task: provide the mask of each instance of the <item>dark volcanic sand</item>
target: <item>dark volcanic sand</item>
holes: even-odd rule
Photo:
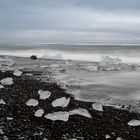
[[[53,100],[63,96],[68,97],[71,95],[66,94],[65,91],[55,84],[46,83],[42,82],[24,74],[20,77],[13,76],[11,72],[0,72],[0,80],[7,77],[14,77],[14,84],[10,86],[5,86],[5,88],[0,90],[0,98],[4,99],[7,105],[0,105],[0,129],[3,129],[4,134],[0,133],[0,139],[4,139],[8,138],[10,140],[47,140],[66,140],[74,138],[77,138],[77,140],[104,140],[106,135],[107,134],[111,136],[110,140],[116,140],[117,137],[121,137],[125,140],[140,140],[140,127],[131,127],[126,124],[133,119],[140,119],[140,114],[129,113],[128,111],[120,110],[110,107],[104,107],[104,112],[99,112],[92,109],[92,103],[88,103],[74,100],[72,96],[68,107],[64,108],[58,107],[54,108],[50,105]],[[45,111],[44,115],[51,112],[60,111],[68,111],[73,109],[80,108],[78,107],[87,109],[91,113],[92,119],[77,115],[70,116],[68,122],[59,121],[55,121],[47,120],[44,116],[40,118],[35,117],[34,114],[36,110],[41,108]],[[38,89],[49,90],[52,94],[50,98],[46,100],[39,100]],[[37,99],[39,101],[39,105],[35,107],[30,107],[25,104],[31,98]],[[7,120],[7,117],[12,117],[14,120]]]

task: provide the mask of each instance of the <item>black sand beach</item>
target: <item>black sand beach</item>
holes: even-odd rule
[[[0,71],[0,80],[4,78],[11,77],[14,79],[14,84],[9,86],[8,85],[4,88],[0,89],[0,98],[4,100],[7,103],[4,105],[0,104],[0,139],[8,140],[102,140],[106,139],[115,140],[140,140],[140,126],[132,127],[133,126],[128,126],[128,122],[134,119],[140,119],[140,114],[136,113],[130,113],[129,111],[116,109],[112,107],[103,107],[103,112],[96,111],[92,107],[92,103],[88,102],[77,101],[72,97],[68,94],[56,84],[43,82],[39,79],[37,80],[32,76],[26,76],[27,71],[23,72],[22,76],[17,77],[13,76],[13,72],[9,71],[4,72]],[[88,118],[83,116],[77,115],[73,115],[69,117],[68,121],[64,122],[65,121],[54,121],[44,118],[45,114],[60,111],[69,111],[77,108],[83,108],[88,110],[92,117],[93,118]],[[70,102],[68,106],[64,108],[60,107],[55,108],[51,106],[51,102],[55,99],[60,97],[70,97]],[[50,98],[45,100],[39,100],[38,89],[47,90],[52,93]],[[39,104],[34,107],[30,107],[25,104],[28,99],[33,98],[38,100]],[[39,118],[34,116],[35,110],[42,108],[45,112],[43,116]],[[38,75],[42,73],[36,72],[32,72],[33,75]]]

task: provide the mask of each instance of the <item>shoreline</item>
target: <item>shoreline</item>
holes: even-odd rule
[[[106,86],[100,82],[105,79],[108,78],[117,78],[120,74],[120,77],[124,77],[122,76],[127,73],[133,74],[137,73],[139,76],[139,69],[137,70],[138,69],[130,70],[132,69],[124,70],[122,68],[121,72],[120,70],[97,70],[97,65],[101,65],[99,63],[93,62],[87,62],[75,61],[67,60],[69,61],[61,60],[41,59],[31,60],[30,58],[18,57],[11,57],[14,61],[14,65],[12,66],[1,66],[0,70],[4,70],[6,71],[18,69],[22,71],[41,73],[43,73],[35,76],[35,78],[40,80],[44,82],[57,83],[61,88],[65,89],[67,93],[75,97],[75,99],[80,100],[78,101],[94,102],[92,101],[98,102],[102,102],[102,100],[105,101],[109,99],[113,99],[114,100],[112,102],[116,103],[114,104],[115,107],[116,106],[118,101],[121,106],[125,105],[125,104],[122,104],[128,100],[129,100],[129,98],[127,98],[123,101],[121,96],[120,101],[118,97],[118,99],[110,96],[102,94],[98,97],[98,95],[96,100],[96,95],[94,94],[89,96],[95,96],[91,100],[87,98],[84,98],[83,94],[79,93],[79,88],[75,93],[75,88],[74,90],[72,89],[76,87],[75,86],[79,87],[83,90],[82,88],[91,84],[93,93],[97,86],[103,90],[106,91],[106,87],[105,89],[102,87]],[[130,97],[130,102],[126,103],[126,106],[130,104],[132,99],[132,105],[137,107],[139,100],[138,100],[131,98]],[[108,89],[109,88],[112,87],[116,89],[116,90],[118,89],[114,86],[110,85],[106,85]],[[98,83],[93,81],[95,79],[100,79],[99,84]],[[79,78],[83,79],[80,82],[78,78]],[[89,82],[85,83],[83,82],[86,81],[89,80]],[[86,75],[86,78],[81,76]],[[100,99],[101,97],[101,101],[97,101]],[[108,102],[107,102],[107,106],[109,106]],[[110,106],[113,106],[111,102]],[[138,113],[140,110],[137,110]],[[107,76],[111,75],[111,77]],[[84,91],[88,90],[88,88]],[[135,102],[137,104],[133,104]],[[118,75],[113,75],[116,74]],[[119,98],[119,93],[118,96]],[[77,76],[78,73],[78,77]]]
[[[48,140],[74,140],[72,139],[81,140],[101,140],[108,139],[115,140],[118,138],[129,140],[140,139],[140,135],[139,133],[140,126],[134,127],[128,125],[128,122],[134,119],[139,119],[140,114],[136,113],[131,113],[126,110],[120,110],[113,107],[107,107],[103,106],[103,111],[99,111],[92,108],[93,102],[89,103],[90,102],[84,102],[75,100],[71,95],[67,94],[64,89],[62,89],[54,83],[50,83],[42,82],[34,78],[35,75],[39,75],[42,73],[31,72],[32,76],[28,76],[29,72],[25,71],[21,76],[17,77],[18,76],[13,76],[13,72],[7,72],[0,72],[0,80],[6,77],[12,77],[14,81],[14,84],[10,86],[6,85],[4,89],[0,89],[1,96],[0,98],[4,100],[7,104],[1,104],[0,107],[1,116],[0,123],[1,127],[1,132],[0,138],[2,139],[6,138],[12,140],[21,139],[26,140],[31,139],[35,139],[44,140],[45,138]],[[91,114],[91,119],[85,116],[79,115],[71,115],[67,121],[52,121],[43,117],[48,113],[58,112],[59,111],[65,112],[75,109],[79,109],[77,108],[82,108],[87,110]],[[67,107],[52,107],[51,102],[57,99],[62,97],[70,98],[70,101]],[[38,91],[39,89],[48,90],[52,93],[50,98],[43,100],[39,99]],[[39,101],[38,105],[34,107],[27,106],[26,103],[31,97]],[[40,117],[36,117],[34,112],[38,109],[44,109],[44,114]]]

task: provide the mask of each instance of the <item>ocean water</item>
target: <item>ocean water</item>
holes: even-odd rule
[[[67,60],[74,60],[83,61],[96,62],[101,61],[102,57],[104,56],[117,57],[121,59],[123,63],[139,63],[140,61],[140,45],[82,45],[62,44],[43,44],[41,45],[0,45],[0,55],[8,55],[24,57],[29,57],[34,54],[38,56],[38,58],[52,59]]]

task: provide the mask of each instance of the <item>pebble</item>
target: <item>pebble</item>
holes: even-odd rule
[[[35,99],[31,99],[27,101],[26,104],[28,106],[37,106],[39,102]]]
[[[44,110],[43,109],[39,109],[35,112],[35,116],[38,117],[42,117],[43,113],[44,115]]]

